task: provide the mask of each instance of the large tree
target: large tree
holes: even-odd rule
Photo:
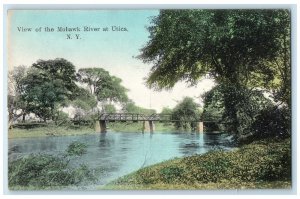
[[[275,81],[277,77],[284,83],[282,88],[278,89],[284,91],[281,100],[290,100],[285,95],[289,96],[290,72],[289,42],[290,14],[289,10],[279,10],[268,10],[162,10],[158,16],[153,18],[152,25],[148,29],[150,33],[149,41],[143,49],[142,47],[140,58],[145,62],[149,62],[154,64],[147,79],[148,85],[157,89],[170,88],[174,86],[176,82],[185,80],[193,84],[203,77],[208,74],[214,78],[217,83],[223,84],[233,92],[224,96],[224,105],[228,115],[234,123],[234,129],[238,130],[238,108],[239,104],[232,103],[232,99],[236,99],[240,98],[239,91],[243,90],[243,85],[257,85],[266,70],[272,75],[268,75],[269,79],[262,81],[267,82]],[[283,62],[278,65],[280,73],[285,73],[282,75],[277,75],[279,70],[270,70],[270,63],[275,68],[276,61],[281,54]],[[259,85],[267,85],[267,83]]]
[[[282,49],[281,35],[285,33],[285,29],[289,29],[290,17],[289,11],[285,10],[162,10],[159,15],[152,20],[152,25],[148,29],[150,33],[150,40],[142,50],[140,57],[144,62],[149,62],[154,64],[150,74],[147,80],[148,84],[159,89],[173,87],[175,83],[181,80],[186,80],[193,83],[208,74],[214,77],[219,82],[240,83],[244,83],[252,72],[260,72],[260,67],[267,61],[272,61],[278,56],[278,52]]]

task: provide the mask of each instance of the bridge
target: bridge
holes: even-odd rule
[[[197,122],[197,126],[196,131],[200,133],[203,133],[203,128],[204,128],[203,124],[204,122],[208,123],[213,121],[204,121],[185,119],[187,120],[180,120],[172,118],[172,114],[151,114],[149,115],[137,113],[101,113],[95,127],[96,132],[100,132],[103,133],[107,131],[107,127],[106,126],[107,122],[117,122],[115,121],[125,122],[129,121],[136,122],[142,121],[143,123],[143,132],[147,131],[152,132],[154,132],[155,128],[154,122],[174,122],[178,121],[191,122]]]

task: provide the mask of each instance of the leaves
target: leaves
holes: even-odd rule
[[[103,101],[122,102],[126,102],[128,99],[126,92],[129,90],[127,89],[121,85],[122,81],[120,78],[113,76],[110,75],[109,72],[101,68],[85,68],[83,69],[79,69],[77,76],[78,80],[82,83],[86,83],[88,86],[91,94],[94,94],[97,98],[98,101]]]
[[[26,102],[28,111],[34,113],[41,118],[45,120],[54,117],[57,106],[65,101],[74,97],[74,92],[77,88],[75,81],[76,80],[75,73],[75,66],[71,63],[64,59],[56,59],[54,60],[39,60],[35,63],[32,66],[27,73],[27,74],[22,80],[22,86],[24,87],[24,91],[21,96],[22,100]]]
[[[196,125],[195,122],[196,121],[200,119],[200,116],[199,105],[194,102],[193,98],[187,97],[185,97],[182,101],[178,103],[174,109],[173,109],[171,117],[172,117],[172,120],[178,120],[180,121],[176,121],[175,124],[176,128],[182,128],[185,130],[191,130],[191,128],[195,128]]]

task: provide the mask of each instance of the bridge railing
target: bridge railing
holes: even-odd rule
[[[153,114],[149,115],[137,113],[103,113],[99,115],[99,120],[106,121],[150,121],[169,122],[174,122],[178,121],[185,122],[199,122],[208,123],[227,124],[231,124],[231,122],[218,121],[204,120],[203,119],[199,120],[195,119],[195,120],[188,119],[184,120],[173,119],[171,114]]]
[[[99,120],[108,121],[167,121],[173,122],[177,121],[181,121],[183,120],[173,119],[171,114],[151,114],[149,115],[137,113],[103,113],[99,115]],[[196,122],[200,120],[198,120],[186,120],[186,122]]]

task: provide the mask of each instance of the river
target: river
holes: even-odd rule
[[[86,154],[79,158],[74,159],[73,164],[85,164],[95,171],[101,171],[97,185],[103,185],[119,177],[147,166],[177,157],[182,157],[197,154],[202,154],[212,150],[219,149],[229,150],[232,148],[229,144],[229,137],[225,134],[218,134],[178,133],[132,133],[110,132],[108,133],[96,134],[72,136],[42,137],[38,138],[29,138],[9,139],[9,149],[14,149],[14,152],[9,152],[9,159],[11,160],[33,153],[61,154],[65,151],[70,143],[77,141],[84,143],[88,146]]]

